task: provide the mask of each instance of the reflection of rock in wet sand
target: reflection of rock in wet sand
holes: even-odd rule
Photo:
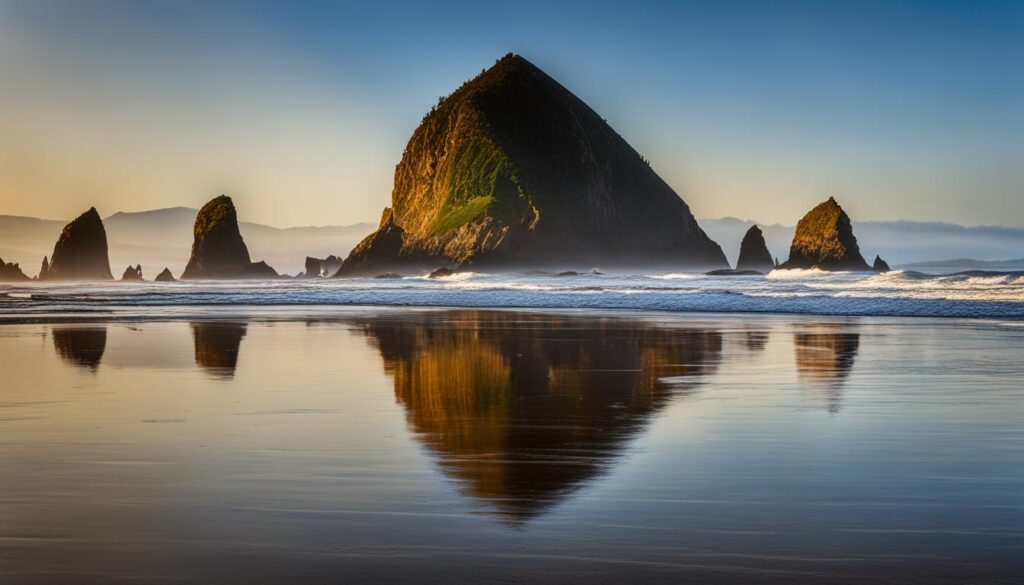
[[[100,327],[67,327],[53,328],[51,332],[56,352],[63,359],[72,365],[95,371],[102,360],[106,348],[107,334],[106,326]]]
[[[859,347],[859,333],[852,331],[840,324],[818,324],[795,333],[794,338],[796,365],[798,376],[808,396],[832,412],[837,412],[840,407],[843,383],[853,366]]]
[[[195,348],[195,363],[209,373],[217,378],[232,379],[236,369],[240,345],[248,326],[244,323],[207,322],[191,322]]]
[[[656,328],[634,321],[475,311],[449,312],[376,319],[363,324],[366,332],[377,343],[387,372],[393,376],[396,398],[405,408],[410,426],[424,445],[437,455],[444,473],[458,481],[463,492],[492,504],[501,514],[514,521],[525,520],[560,500],[602,471],[654,413],[674,395],[691,390],[701,382],[695,376],[712,371],[720,359],[722,340],[716,331]]]

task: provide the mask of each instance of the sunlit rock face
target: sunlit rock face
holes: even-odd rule
[[[657,411],[672,398],[694,391],[719,364],[723,339],[718,332],[695,329],[663,329],[635,321],[513,314],[481,311],[455,311],[438,314],[367,320],[364,330],[380,351],[386,372],[393,377],[396,399],[404,406],[410,429],[437,457],[443,471],[458,482],[462,492],[481,501],[503,517],[515,523],[537,515],[604,471]]]
[[[62,359],[73,366],[92,371],[96,370],[101,362],[106,348],[107,336],[106,327],[86,327],[70,326],[68,327],[55,327],[51,331],[55,351]]]
[[[797,372],[806,396],[814,403],[833,412],[838,412],[841,402],[843,385],[853,366],[858,352],[860,337],[857,331],[841,324],[822,323],[804,328],[794,333],[795,360]]]
[[[90,209],[65,226],[56,243],[48,264],[44,261],[44,266],[39,278],[46,280],[113,280],[109,262],[107,238],[101,217],[95,208]]]
[[[787,269],[806,269],[815,268],[834,271],[866,271],[871,269],[862,256],[849,217],[832,196],[810,211],[799,221],[791,246],[789,260],[781,267]]]
[[[236,369],[241,343],[247,332],[247,325],[243,323],[215,322],[195,322],[191,324],[194,343],[196,364],[213,377],[228,380],[233,379]]]
[[[437,104],[423,119],[409,141],[396,170],[391,207],[385,210],[378,230],[358,245],[344,262],[340,275],[371,274],[417,267],[428,270],[446,264],[485,267],[536,266],[586,267],[611,265],[722,268],[728,265],[720,248],[699,228],[686,203],[652,169],[647,162],[588,105],[523,57],[509,54]]]

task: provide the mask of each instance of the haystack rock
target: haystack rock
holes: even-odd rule
[[[799,221],[791,247],[789,260],[781,267],[787,269],[804,269],[815,268],[832,271],[867,271],[871,269],[862,256],[856,239],[854,235],[850,218],[832,196],[828,200],[815,207]]]
[[[0,282],[14,282],[31,280],[30,278],[22,272],[18,263],[6,263],[0,258]]]
[[[194,226],[194,240],[191,257],[181,277],[183,279],[262,278],[272,272],[274,277],[278,275],[264,263],[252,263],[247,249],[239,230],[236,210],[230,197],[222,194],[205,204],[198,213]]]
[[[54,248],[44,277],[41,273],[40,278],[50,280],[112,280],[108,252],[107,238],[101,217],[95,208],[90,209],[65,226]]]
[[[877,254],[872,267],[875,271],[883,273],[891,271],[891,269],[887,262],[882,259]]]
[[[524,58],[510,54],[439,102],[423,119],[409,141],[395,174],[391,206],[385,210],[378,230],[361,242],[344,262],[338,276],[378,273],[403,268],[427,269],[442,264],[483,267],[592,265],[657,266],[680,268],[716,268],[728,266],[720,247],[701,230],[686,204],[630,145],[584,102]]]
[[[754,225],[749,228],[742,241],[736,267],[736,271],[754,271],[766,273],[774,269],[775,263],[768,249],[762,232],[758,226]]]
[[[176,282],[175,278],[169,269],[165,267],[157,276],[155,279],[155,282]]]
[[[122,276],[121,281],[143,281],[141,265],[137,265],[133,267],[129,265],[125,270]]]

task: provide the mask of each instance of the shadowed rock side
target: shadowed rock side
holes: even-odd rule
[[[887,262],[886,262],[879,256],[877,254],[872,267],[875,271],[883,273],[891,271],[891,269]]]
[[[543,512],[607,469],[656,412],[673,397],[690,392],[702,383],[701,375],[715,371],[721,356],[722,338],[717,332],[695,329],[667,329],[633,321],[516,314],[480,311],[452,311],[367,320],[362,327],[380,351],[386,372],[393,378],[396,399],[404,406],[409,427],[436,457],[444,473],[459,484],[461,492],[485,503],[511,522],[518,523]]]
[[[203,206],[197,215],[193,230],[194,240],[190,259],[181,277],[183,279],[264,278],[276,278],[278,274],[263,262],[253,263],[239,230],[236,209],[230,197],[221,194]]]
[[[56,243],[48,265],[44,262],[44,269],[40,275],[40,279],[51,280],[113,280],[109,262],[107,238],[102,220],[95,207],[90,209],[65,226]]]
[[[142,273],[141,265],[137,265],[134,267],[130,266],[126,267],[121,279],[123,281],[144,281]]]
[[[175,278],[169,269],[170,268],[165,267],[157,276],[155,279],[155,282],[176,282]]]
[[[746,233],[742,241],[736,267],[737,272],[751,270],[766,273],[774,269],[775,263],[768,249],[762,232],[758,226],[753,225]]]
[[[355,248],[342,266],[341,275],[373,274],[410,267],[429,269],[445,264],[491,267],[560,265],[628,265],[718,268],[728,265],[720,248],[700,229],[685,202],[649,167],[648,163],[593,110],[564,87],[523,58],[510,54],[444,99],[428,113],[413,134],[396,169],[391,208],[385,210],[379,229]]]
[[[332,277],[337,273],[341,266],[342,260],[336,256],[331,255],[326,258],[322,259],[311,257],[306,257],[303,276],[307,278],[328,277]]]
[[[862,256],[856,239],[854,235],[850,218],[832,196],[827,201],[820,204],[805,215],[798,223],[792,244],[788,261],[781,266],[785,269],[807,269],[814,268],[833,271],[866,271],[871,269]]]
[[[95,371],[101,362],[105,351],[107,332],[105,327],[56,327],[51,330],[51,334],[56,352],[62,359],[73,366]]]
[[[832,412],[837,412],[840,408],[843,384],[854,364],[859,347],[859,333],[839,324],[818,324],[794,333],[795,361],[798,374],[806,396],[813,402]]]
[[[247,325],[243,323],[211,322],[192,322],[191,326],[194,340],[196,364],[213,377],[228,380],[234,377],[241,342],[247,332]]]
[[[23,273],[18,263],[6,263],[0,258],[0,282],[15,282],[32,280],[28,276]]]

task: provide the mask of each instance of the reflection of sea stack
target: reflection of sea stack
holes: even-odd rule
[[[608,467],[626,444],[671,397],[690,391],[701,382],[701,376],[717,368],[723,341],[717,332],[694,329],[668,329],[624,320],[542,316],[480,311],[452,311],[391,319],[378,318],[365,322],[364,329],[380,350],[386,372],[393,377],[396,399],[405,407],[408,423],[420,441],[436,454],[442,470],[461,485],[462,492],[488,503],[501,515],[516,523],[541,513]],[[586,452],[585,457],[563,455]]]
[[[794,333],[794,342],[797,373],[808,395],[832,412],[838,411],[843,383],[853,366],[859,347],[859,334],[840,325],[825,323],[806,328]]]
[[[743,238],[736,266],[737,271],[751,270],[766,273],[772,270],[775,264],[766,244],[762,231],[757,225],[752,225]]]
[[[75,366],[95,371],[100,363],[105,351],[107,332],[105,327],[58,327],[51,330],[55,350],[62,359]]]
[[[209,322],[195,322],[191,324],[194,342],[196,364],[215,377],[225,379],[232,379],[236,369],[240,344],[246,333],[247,327],[245,323]]]
[[[40,279],[51,280],[112,280],[108,251],[107,237],[102,220],[94,207],[90,209],[65,226],[56,243],[48,265],[40,275]]]
[[[817,268],[823,270],[846,271],[866,271],[871,269],[862,256],[849,217],[831,196],[826,202],[820,204],[810,211],[799,221],[791,247],[789,259],[781,268],[788,269],[802,269]]]
[[[0,282],[14,282],[31,280],[30,278],[22,272],[18,263],[6,263],[0,258]]]
[[[426,115],[413,134],[396,169],[391,207],[385,210],[379,228],[356,247],[342,265],[341,273],[366,275],[411,268],[430,269],[440,264],[490,266],[576,266],[611,265],[719,268],[727,264],[720,248],[701,230],[685,202],[652,169],[647,162],[590,107],[526,59],[510,54],[447,97]]]
[[[194,240],[190,259],[181,277],[183,279],[253,278],[277,277],[276,273],[263,262],[252,263],[247,249],[239,230],[236,210],[230,197],[222,195],[213,199],[203,206],[197,215],[193,230]]]

